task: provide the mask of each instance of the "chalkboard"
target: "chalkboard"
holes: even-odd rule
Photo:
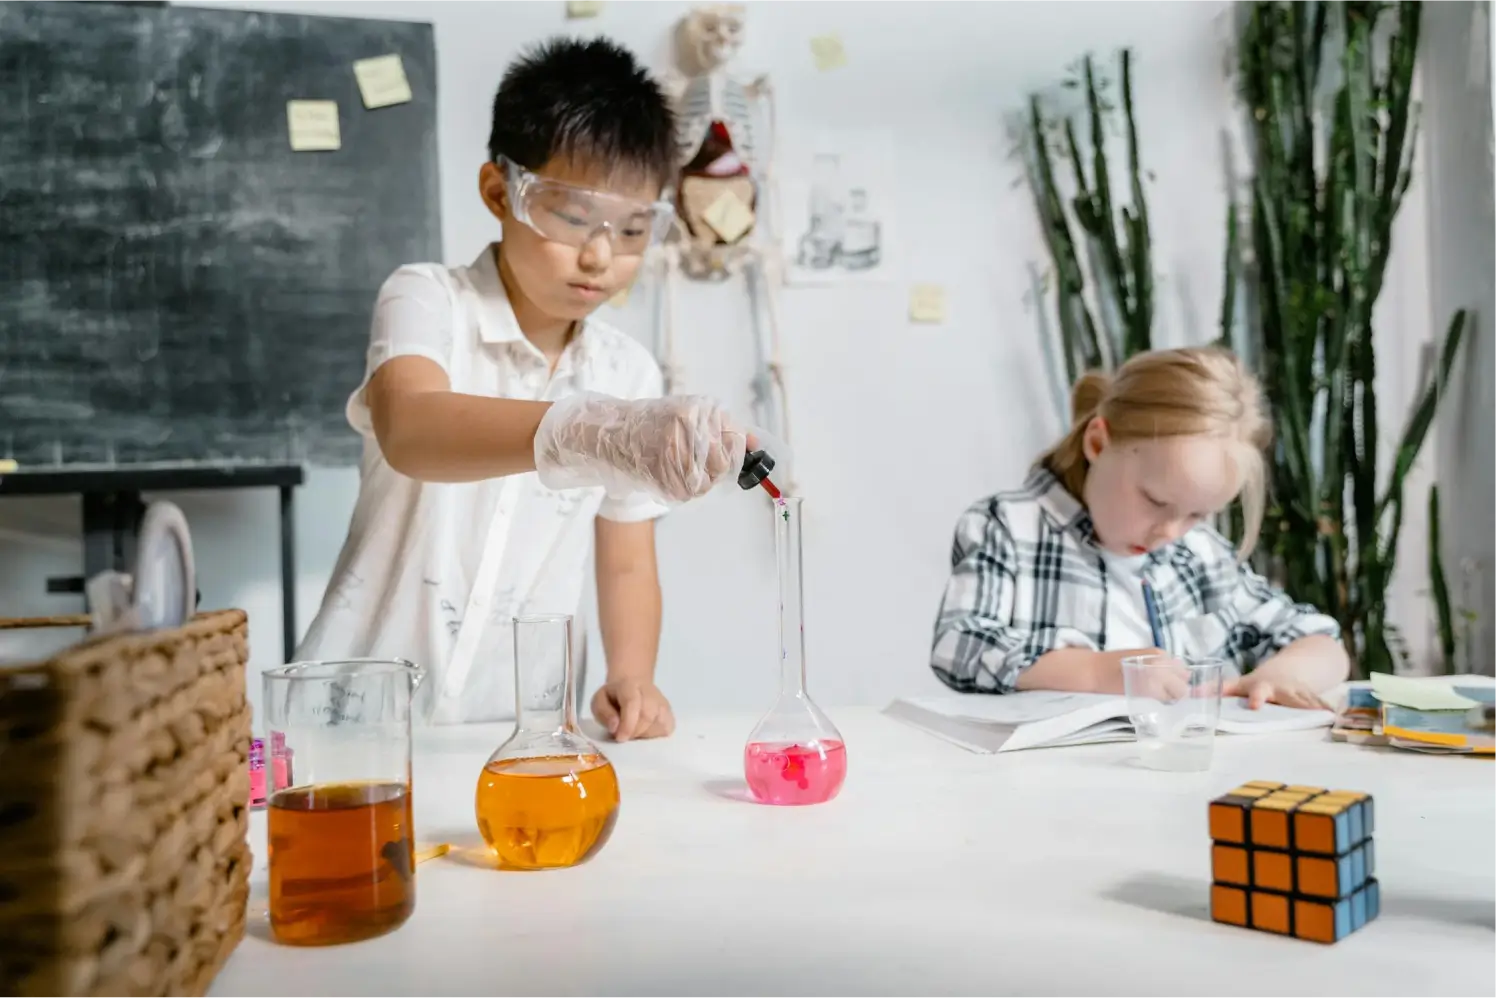
[[[344,418],[344,403],[362,375],[371,311],[380,283],[401,263],[440,260],[435,45],[430,24],[171,7],[69,3],[0,2],[0,457],[35,466],[290,462],[340,466],[356,462],[361,445]],[[287,131],[288,100],[336,100],[342,149],[293,153]],[[366,111],[352,65],[358,59],[400,55],[414,100]]]

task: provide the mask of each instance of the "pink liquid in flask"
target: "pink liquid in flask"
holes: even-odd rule
[[[847,768],[846,750],[842,741],[822,740],[808,745],[778,742],[749,742],[745,749],[745,777],[752,793],[759,802],[775,805],[806,805],[828,802],[838,794],[844,782]]]
[[[801,529],[802,498],[780,494],[773,507],[780,596],[780,692],[772,708],[763,716],[747,739],[744,754],[745,779],[756,801],[772,805],[812,805],[830,801],[839,794],[847,772],[845,741],[829,718],[817,707],[806,691]]]

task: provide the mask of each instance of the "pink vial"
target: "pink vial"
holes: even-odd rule
[[[286,746],[283,732],[271,732],[272,793],[287,788],[291,785],[290,763],[291,752]]]
[[[249,805],[254,810],[265,806],[267,798],[266,773],[263,741],[257,737],[251,740],[249,759],[250,794]]]

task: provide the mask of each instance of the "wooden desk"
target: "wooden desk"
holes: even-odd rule
[[[300,950],[271,944],[264,921],[264,823],[259,813],[251,829],[257,864],[251,928],[210,995],[531,995],[560,994],[705,995],[1281,994],[1490,995],[1496,991],[1496,787],[1490,760],[1433,757],[1333,743],[1326,731],[1218,738],[1213,771],[1202,774],[1156,773],[1131,766],[1131,744],[1029,751],[1000,757],[972,755],[865,708],[828,711],[849,744],[849,780],[837,801],[811,808],[770,808],[740,801],[742,746],[757,716],[682,716],[678,733],[664,741],[602,745],[620,772],[624,805],[611,843],[585,867],[538,874],[501,873],[474,863],[473,795],[479,770],[508,725],[418,731],[415,792],[418,843],[453,842],[453,853],[420,866],[417,912],[399,932],[340,949]],[[1207,914],[1209,867],[1206,804],[1214,795],[1252,778],[1364,790],[1377,800],[1376,857],[1383,898],[1380,919],[1329,947],[1211,923]]]

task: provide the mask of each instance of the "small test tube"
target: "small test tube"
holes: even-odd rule
[[[249,805],[251,809],[262,809],[267,803],[267,773],[265,764],[263,739],[252,738],[249,753],[249,774],[250,780]]]
[[[284,733],[280,732],[272,732],[271,739],[271,793],[288,788],[291,784],[291,773],[290,769],[291,753],[285,743]]]

